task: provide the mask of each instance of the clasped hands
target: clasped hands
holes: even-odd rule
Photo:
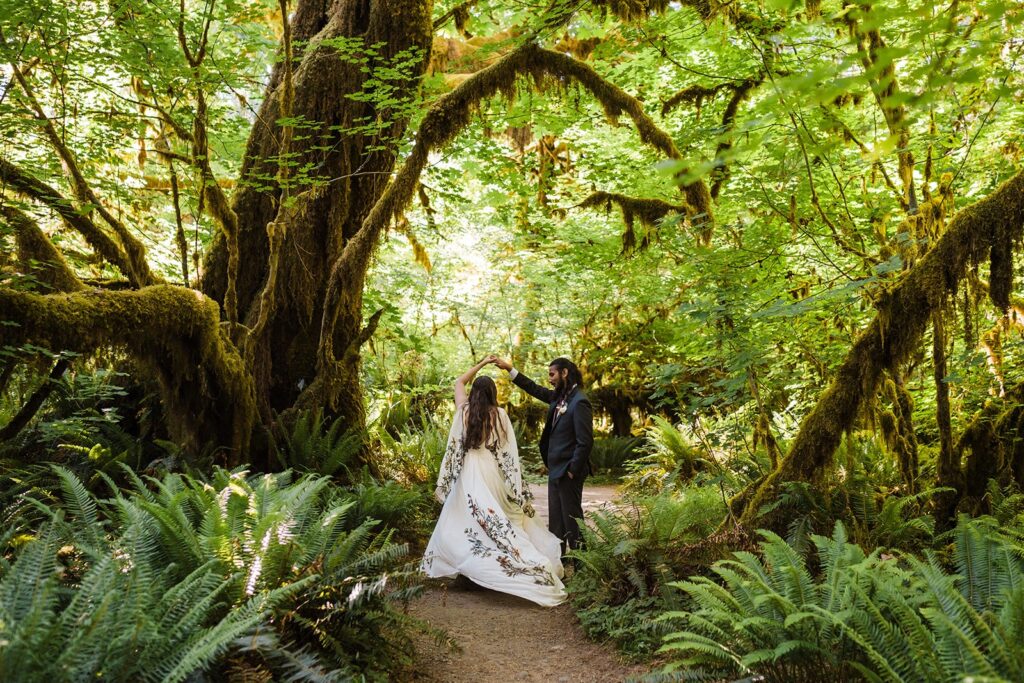
[[[512,364],[508,361],[494,354],[489,354],[482,362],[484,365],[493,364],[506,371],[511,371],[513,368]]]

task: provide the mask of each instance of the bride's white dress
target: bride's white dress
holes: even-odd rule
[[[529,489],[523,483],[516,441],[511,423],[505,411],[498,408],[506,437],[488,447],[464,449],[464,406],[456,410],[435,493],[444,504],[422,561],[422,569],[430,577],[448,577],[462,574],[480,586],[522,597],[545,606],[557,605],[565,599],[559,539],[548,531],[534,516]]]

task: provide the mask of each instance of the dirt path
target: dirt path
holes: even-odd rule
[[[482,589],[467,590],[454,587],[450,581],[439,581],[429,588],[424,597],[412,605],[412,613],[445,630],[455,638],[461,647],[461,652],[446,651],[424,637],[416,644],[420,656],[416,681],[439,683],[483,683],[515,681],[548,682],[581,682],[618,683],[632,676],[647,672],[646,668],[622,664],[612,646],[602,646],[586,639],[570,607],[565,604],[555,608],[544,608],[517,597]],[[618,495],[614,486],[586,487],[584,494],[584,509],[589,510],[611,502]],[[547,519],[547,487],[533,485],[537,513]]]

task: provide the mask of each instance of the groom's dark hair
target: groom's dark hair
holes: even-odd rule
[[[567,381],[563,391],[568,392],[574,385],[578,385],[582,390],[582,374],[578,367],[570,360],[562,356],[551,361],[548,365],[556,368],[560,371],[567,370]]]

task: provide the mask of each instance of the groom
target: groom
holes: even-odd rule
[[[562,540],[562,554],[571,549],[580,547],[581,535],[577,521],[583,517],[582,498],[584,480],[590,472],[590,456],[593,445],[593,424],[591,403],[582,390],[582,376],[576,365],[566,358],[557,358],[548,365],[548,380],[553,389],[544,388],[519,372],[507,361],[492,355],[492,363],[509,372],[513,383],[528,394],[549,405],[540,443],[540,452],[548,473],[549,530]]]

